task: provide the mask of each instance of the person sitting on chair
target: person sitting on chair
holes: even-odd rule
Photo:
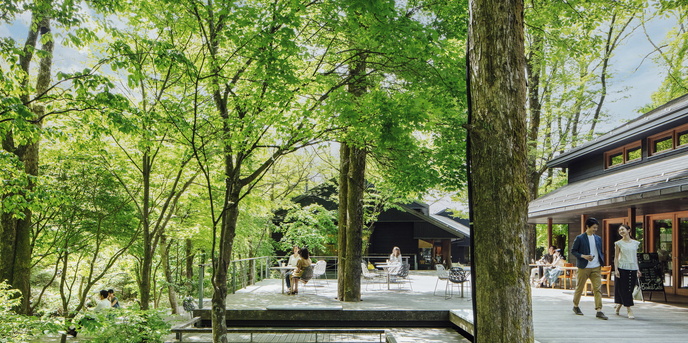
[[[289,258],[287,266],[297,267],[296,266],[300,256],[299,255],[299,250],[300,252],[298,245],[294,245],[292,255],[289,256]],[[285,278],[286,284],[288,289],[291,289],[291,278],[293,271],[294,270],[287,272]]]
[[[305,247],[300,250],[300,258],[297,262],[296,267],[292,274],[292,290],[286,293],[290,295],[294,295],[298,294],[298,285],[302,275],[303,275],[304,269],[308,268],[312,268],[311,263],[310,256],[307,247]]]
[[[543,276],[539,281],[537,287],[541,287],[545,284],[550,287],[553,286],[558,279],[558,277],[564,273],[563,266],[564,268],[565,261],[563,257],[560,252],[560,249],[555,249],[554,260],[552,264],[552,268],[546,271]]]

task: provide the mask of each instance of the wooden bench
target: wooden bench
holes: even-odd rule
[[[183,342],[183,334],[188,333],[196,333],[205,332],[203,328],[196,328],[192,326],[201,321],[201,317],[195,317],[190,320],[174,326],[171,328],[171,332],[176,334],[175,335],[177,342]]]

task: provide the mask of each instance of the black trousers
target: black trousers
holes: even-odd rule
[[[615,279],[615,304],[621,304],[626,307],[634,306],[633,295],[632,296],[633,290],[637,283],[637,270],[632,270],[618,269],[620,274],[619,277]]]

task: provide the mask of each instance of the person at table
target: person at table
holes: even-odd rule
[[[400,252],[400,248],[395,246],[390,256],[389,257],[388,263],[390,264],[397,263],[401,263],[402,261],[401,253]]]
[[[553,256],[556,249],[555,245],[551,245],[548,249],[548,253],[546,254],[539,260],[535,263],[539,266],[531,269],[530,280],[531,284],[538,284],[535,281],[535,274],[541,277],[545,275],[550,268],[550,267],[546,265],[551,265],[553,261]]]
[[[591,279],[595,302],[596,318],[604,320],[608,319],[602,311],[601,284],[601,266],[604,262],[603,247],[601,237],[596,235],[599,224],[597,220],[593,218],[588,218],[585,223],[586,231],[580,235],[577,236],[571,249],[571,253],[577,258],[577,283],[573,300],[573,312],[578,315],[584,315],[579,307],[580,299],[587,280]]]
[[[299,253],[300,257],[296,264],[296,269],[292,272],[292,276],[291,289],[287,294],[294,295],[298,294],[298,289],[299,281],[302,275],[303,275],[304,269],[308,268],[312,268],[312,262],[310,259],[310,255],[307,247],[302,247]]]
[[[288,263],[287,265],[292,267],[296,267],[296,265],[300,257],[299,253],[299,249],[298,245],[294,245],[292,253],[293,252],[289,257]],[[288,289],[291,289],[291,278],[293,271],[292,269],[291,271],[287,272],[285,277],[286,283]]]
[[[397,271],[401,265],[402,261],[402,258],[399,247],[395,246],[388,260],[388,265],[390,265],[387,269],[388,273],[393,273]]]
[[[615,256],[614,260],[615,272],[615,308],[615,312],[618,316],[622,306],[626,307],[629,320],[635,318],[631,308],[634,304],[633,297],[633,290],[637,283],[638,278],[642,275],[638,268],[637,253],[639,241],[635,240],[630,237],[630,228],[626,225],[621,225],[618,230],[619,235],[623,238],[615,242]]]
[[[553,257],[554,259],[551,264],[551,268],[548,268],[538,283],[537,287],[547,286],[549,287],[554,285],[560,275],[564,274],[564,269],[561,268],[564,267],[565,261],[563,257],[560,252],[560,249],[556,249]]]

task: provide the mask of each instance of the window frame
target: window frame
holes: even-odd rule
[[[642,140],[638,140],[620,147],[608,151],[604,153],[604,166],[605,170],[613,168],[635,162],[642,161]],[[636,148],[640,148],[641,153],[641,157],[631,160],[627,159],[628,155],[628,151],[636,149]],[[623,161],[619,164],[611,165],[610,158],[615,155],[619,154],[621,152]]]
[[[674,129],[675,130],[674,137],[675,144],[674,142],[674,148],[677,149],[688,147],[688,143],[685,143],[681,145],[679,145],[679,133],[685,132],[688,131],[688,124],[684,124]]]
[[[651,136],[647,138],[648,146],[648,157],[665,153],[671,151],[688,147],[688,143],[685,143],[679,146],[679,133],[683,132],[688,131],[688,123],[680,126],[667,130]],[[669,136],[672,141],[671,148],[664,150],[659,152],[655,151],[655,142],[664,138]]]

